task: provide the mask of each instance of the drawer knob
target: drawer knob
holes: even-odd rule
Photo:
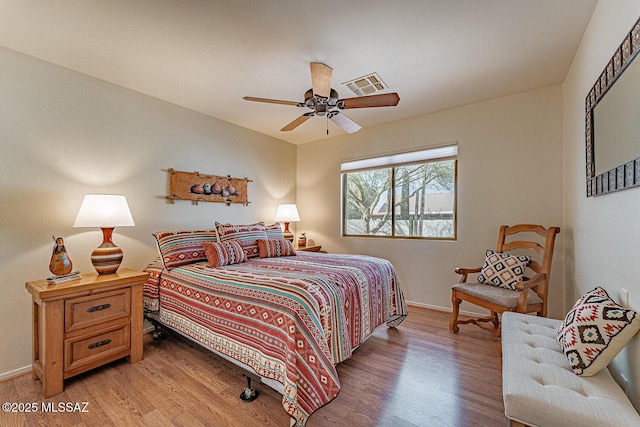
[[[105,304],[89,307],[87,310],[87,312],[92,313],[98,311],[99,311],[110,308],[111,306],[111,304],[107,303]]]
[[[110,343],[111,343],[111,339],[104,339],[106,340],[96,342],[89,345],[88,344],[88,349],[92,349],[106,345]]]

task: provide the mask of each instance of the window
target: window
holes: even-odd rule
[[[457,166],[457,144],[399,154],[346,162],[341,163],[342,179],[342,200],[343,236],[354,236],[439,239],[456,239],[456,188]]]

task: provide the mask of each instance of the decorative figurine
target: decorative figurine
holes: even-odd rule
[[[49,267],[50,271],[56,276],[65,275],[72,271],[72,262],[69,257],[64,246],[64,242],[62,237],[58,237],[52,236],[55,243]]]

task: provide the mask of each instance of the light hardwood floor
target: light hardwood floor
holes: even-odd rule
[[[337,398],[311,416],[307,425],[311,427],[331,426],[505,426],[501,384],[500,340],[489,333],[471,325],[463,325],[458,335],[449,334],[448,326],[450,314],[418,307],[410,307],[410,315],[397,329],[382,327],[354,352],[352,357],[337,367],[342,389]],[[240,368],[171,333],[167,339],[156,341],[145,335],[144,360],[130,365],[126,360],[118,361],[65,381],[65,392],[49,399],[43,399],[40,383],[32,379],[30,374],[0,382],[0,402],[36,403],[38,413],[0,413],[0,426],[173,426],[289,426],[289,418],[282,407],[280,395],[264,385],[252,383],[261,395],[253,403],[241,403],[239,396],[246,382]],[[87,413],[42,413],[42,402],[56,404],[60,402],[88,402]]]

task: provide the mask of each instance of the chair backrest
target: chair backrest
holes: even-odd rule
[[[497,252],[505,252],[517,250],[528,250],[532,251],[541,258],[540,262],[533,258],[527,267],[537,273],[545,275],[545,279],[537,287],[533,288],[543,301],[543,316],[546,316],[548,288],[552,262],[556,234],[560,232],[560,227],[554,227],[544,228],[543,226],[530,224],[520,224],[512,226],[501,226],[497,246]],[[514,237],[510,237],[507,243],[507,238],[520,233],[535,233],[544,238],[544,243],[541,244],[534,240],[526,240],[520,235]]]

